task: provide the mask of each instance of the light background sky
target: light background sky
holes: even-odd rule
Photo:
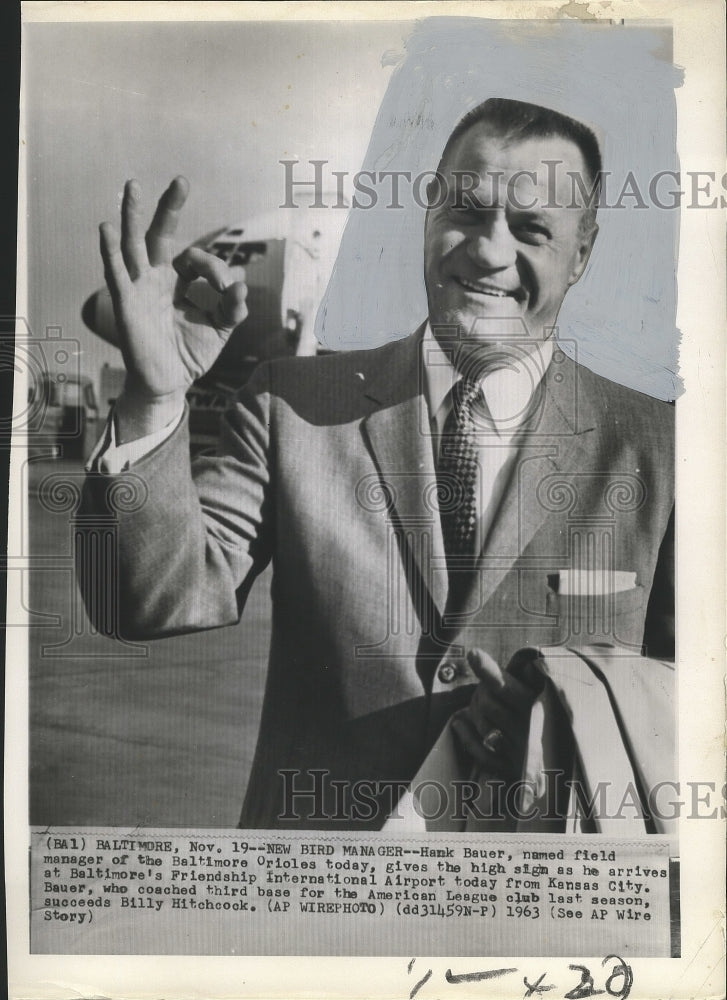
[[[150,208],[173,175],[186,174],[192,191],[179,227],[180,247],[207,232],[277,206],[284,197],[283,158],[326,158],[340,170],[359,170],[392,70],[381,65],[382,54],[391,49],[403,50],[403,39],[411,26],[405,22],[363,25],[330,23],[189,23],[25,24],[25,111],[27,127],[29,323],[36,337],[48,326],[62,326],[64,335],[80,341],[82,370],[97,379],[102,362],[120,365],[120,353],[87,331],[80,318],[81,303],[104,282],[96,234],[100,220],[116,219],[124,180],[133,175],[140,180]]]

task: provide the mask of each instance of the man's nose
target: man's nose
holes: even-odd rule
[[[477,266],[484,269],[501,270],[516,264],[516,243],[504,213],[492,211],[472,235],[467,244],[467,251],[470,257]]]

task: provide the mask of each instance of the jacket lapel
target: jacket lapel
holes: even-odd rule
[[[533,399],[533,411],[525,426],[512,473],[501,498],[488,535],[467,586],[459,592],[466,596],[463,605],[454,596],[447,608],[445,623],[456,625],[464,607],[471,607],[474,598],[478,607],[484,607],[536,534],[554,514],[540,488],[548,476],[580,471],[588,467],[595,424],[588,401],[580,398],[578,391],[578,366],[566,357],[556,365],[551,363]]]
[[[440,614],[445,606],[447,595],[447,571],[436,490],[436,479],[428,407],[424,390],[424,375],[421,363],[422,328],[410,337],[393,345],[385,369],[373,374],[364,394],[378,406],[363,422],[363,428],[391,506],[391,521],[400,538],[402,557],[411,561],[420,582],[427,590]]]
[[[392,520],[402,542],[402,557],[411,561],[446,625],[458,626],[462,608],[471,606],[474,588],[479,585],[478,606],[483,607],[553,513],[538,487],[550,476],[584,471],[590,464],[596,426],[590,401],[579,394],[578,366],[566,357],[549,367],[534,398],[533,411],[522,434],[520,448],[511,474],[467,588],[449,590],[445,553],[436,494],[436,476],[421,356],[422,327],[413,335],[393,345],[386,362],[367,381],[364,392],[377,408],[363,420],[363,430],[390,501]]]

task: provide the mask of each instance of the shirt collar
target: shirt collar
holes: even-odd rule
[[[482,381],[482,391],[495,428],[513,430],[513,414],[523,414],[523,421],[528,411],[528,406],[550,362],[553,352],[553,340],[549,339],[537,344],[527,362],[518,362],[512,367],[496,369],[486,374]],[[422,342],[422,356],[425,372],[425,389],[431,417],[435,418],[444,404],[449,410],[449,395],[453,386],[461,377],[435,338],[429,321],[427,321]]]

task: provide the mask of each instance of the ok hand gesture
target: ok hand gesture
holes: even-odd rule
[[[120,345],[127,373],[125,387],[116,404],[117,433],[121,442],[161,429],[181,410],[186,392],[193,382],[211,367],[234,328],[247,316],[245,300],[247,290],[238,268],[234,270],[216,256],[193,246],[174,259],[173,242],[179,215],[187,197],[189,186],[185,178],[176,177],[160,199],[148,230],[143,232],[140,185],[134,179],[126,182],[121,211],[121,235],[107,221],[100,226],[100,244],[106,281],[113,303]],[[220,295],[214,313],[203,312],[184,297],[191,282],[202,278]]]

